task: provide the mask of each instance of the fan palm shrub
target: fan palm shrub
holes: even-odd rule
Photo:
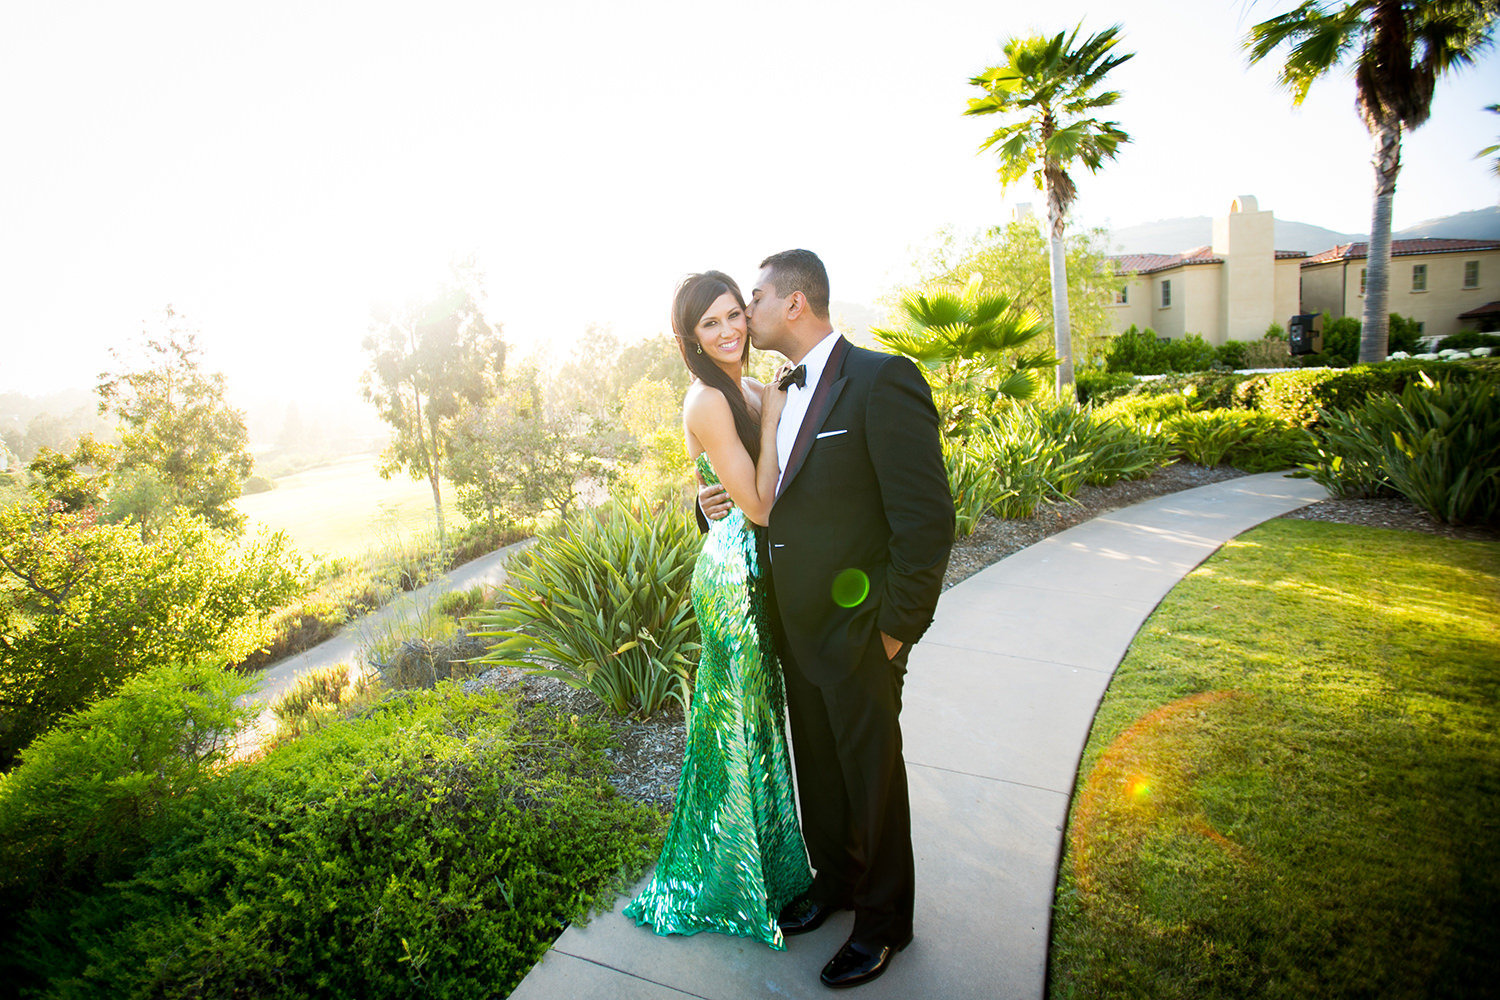
[[[1045,351],[1027,350],[1045,329],[1035,311],[1018,309],[1008,295],[985,292],[982,276],[975,272],[962,290],[947,288],[908,291],[900,302],[902,327],[870,331],[881,344],[921,364],[933,389],[944,433],[965,436],[983,402],[992,403],[998,399],[1030,399],[1041,386],[1040,372],[1056,363]]]

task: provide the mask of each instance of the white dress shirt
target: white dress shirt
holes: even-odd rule
[[[776,444],[778,456],[778,470],[777,493],[779,494],[787,463],[816,388],[839,334],[835,330],[816,344],[803,358],[800,363],[805,367],[805,384],[800,387],[794,384],[787,388],[787,401],[781,414],[776,436]]]

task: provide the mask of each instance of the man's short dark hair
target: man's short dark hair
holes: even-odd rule
[[[771,272],[770,278],[778,297],[783,299],[798,291],[803,293],[814,315],[822,320],[829,317],[829,284],[826,270],[821,260],[813,252],[803,249],[793,249],[774,254],[764,259],[759,266],[763,269],[770,268]]]

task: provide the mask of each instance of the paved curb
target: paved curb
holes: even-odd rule
[[[1207,485],[1117,510],[1058,534],[991,566],[943,594],[933,627],[911,654],[903,714],[918,882],[915,941],[880,979],[859,989],[860,1000],[937,996],[952,1000],[1044,997],[1051,908],[1071,792],[1089,728],[1114,670],[1145,619],[1173,586],[1229,539],[1262,522],[1327,496],[1317,484],[1272,473]],[[816,933],[790,939],[784,954],[754,942],[711,933],[660,938],[619,915],[634,890],[590,923],[569,927],[514,992],[511,1000],[578,998],[743,1000],[756,997],[824,998],[817,972],[848,935],[852,917],[840,912]]]

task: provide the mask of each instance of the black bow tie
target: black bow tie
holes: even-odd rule
[[[794,384],[800,388],[805,388],[806,380],[806,369],[805,365],[798,365],[792,370],[784,375],[778,383],[778,388],[784,390]]]

